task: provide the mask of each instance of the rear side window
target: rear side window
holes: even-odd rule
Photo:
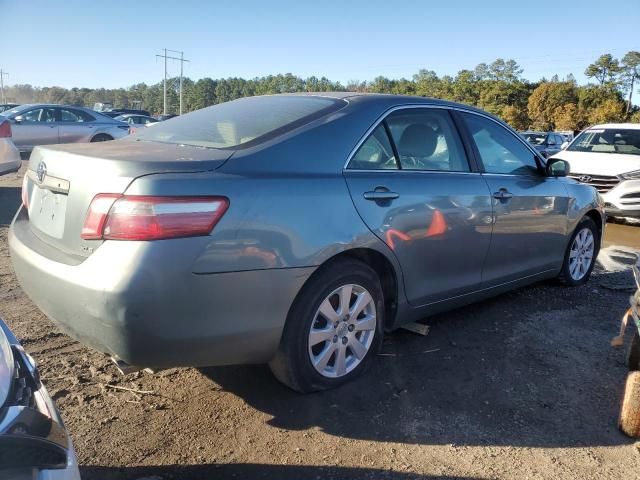
[[[183,115],[166,123],[162,122],[150,129],[146,129],[136,135],[137,139],[176,144],[181,144],[213,148],[230,148],[254,145],[308,123],[326,114],[337,110],[347,103],[343,100],[312,96],[282,96],[248,97],[212,106]]]
[[[469,172],[470,168],[462,145],[451,117],[448,111],[441,109],[418,109],[401,110],[391,114],[386,121],[398,152],[401,169],[406,170]]]
[[[66,109],[62,108],[58,110],[60,114],[60,122],[76,122],[80,123],[85,122],[91,122],[95,120],[92,116],[82,111],[73,109]]]

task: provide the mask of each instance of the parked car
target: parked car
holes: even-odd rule
[[[405,323],[543,279],[561,277],[568,286],[587,282],[600,246],[604,216],[596,189],[565,179],[567,164],[561,160],[545,161],[519,135],[496,117],[468,106],[420,97],[324,93],[249,97],[209,107],[142,130],[136,136],[103,145],[68,145],[37,148],[32,154],[23,187],[23,203],[9,230],[11,259],[22,288],[45,313],[75,338],[113,357],[123,370],[268,362],[278,379],[298,391],[324,390],[341,384],[364,371],[374,361],[384,333]]]
[[[100,112],[112,118],[126,114],[131,114],[142,115],[150,117],[151,116],[149,112],[144,110],[132,109],[113,109]]]
[[[80,480],[76,456],[69,436],[55,404],[42,383],[35,362],[25,351],[1,318],[0,321],[0,478],[16,480]]]
[[[163,115],[158,115],[154,118],[156,118],[160,121],[163,121],[179,116],[175,114],[161,114]]]
[[[11,126],[9,121],[0,116],[0,175],[18,171],[21,167],[22,163],[19,151],[12,142],[12,133]]]
[[[129,128],[128,124],[114,120],[97,112],[82,107],[42,104],[31,104],[20,106],[0,113],[0,118],[8,119],[11,125],[13,142],[21,152],[30,152],[35,146],[65,143],[97,142],[116,139],[128,135]]]
[[[0,104],[0,112],[2,112],[19,106],[19,104]]]
[[[128,123],[132,127],[136,127],[141,128],[153,124],[160,122],[155,118],[150,116],[134,114],[123,114],[113,118],[116,120]]]
[[[550,132],[545,132],[527,131],[521,133],[521,136],[535,148],[538,152],[542,154],[545,158],[559,152],[563,144],[566,140],[564,136],[558,133]]]
[[[595,187],[603,197],[607,214],[612,216],[640,218],[640,124],[598,124],[581,132],[567,148],[555,156],[566,160],[571,166],[571,177],[578,181]]]

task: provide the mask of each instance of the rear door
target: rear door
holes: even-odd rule
[[[483,286],[488,287],[515,280],[560,267],[567,241],[567,216],[569,201],[567,190],[559,179],[545,176],[538,165],[535,154],[519,136],[487,116],[469,112],[459,113],[468,130],[475,153],[484,170],[483,176],[489,187],[493,198],[494,212],[494,223],[490,249],[483,271]]]
[[[23,118],[20,122],[12,124],[12,139],[17,148],[23,150],[29,150],[38,145],[46,145],[59,143],[58,130],[58,126],[56,122],[56,113],[54,108],[48,107],[39,107],[18,114]]]
[[[365,223],[396,255],[402,268],[405,290],[410,304],[421,305],[445,299],[477,289],[481,282],[482,267],[489,246],[491,231],[491,202],[488,188],[480,174],[472,170],[452,116],[447,109],[437,108],[412,107],[395,110],[373,128],[361,143],[350,159],[344,173],[354,204]]]
[[[71,108],[57,108],[57,117],[59,129],[59,143],[72,143],[76,142],[87,141],[92,137],[95,130],[95,118],[89,114],[83,111]]]

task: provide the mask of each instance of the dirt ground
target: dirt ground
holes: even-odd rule
[[[367,375],[340,390],[301,396],[280,385],[265,366],[167,370],[153,375],[144,373],[121,377],[104,356],[88,349],[60,332],[22,292],[11,270],[6,238],[10,220],[20,202],[21,172],[0,177],[0,314],[41,366],[43,381],[56,400],[77,448],[83,479],[181,479],[272,478],[277,479],[392,478],[533,479],[640,478],[640,454],[633,441],[618,432],[616,420],[626,370],[622,351],[608,347],[627,304],[632,278],[628,268],[633,250],[640,250],[640,226],[609,224],[601,264],[588,286],[570,289],[546,282],[430,319],[431,331],[425,338],[402,330],[386,337],[383,352]],[[116,386],[152,393],[139,394],[112,388]]]

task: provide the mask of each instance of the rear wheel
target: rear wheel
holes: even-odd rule
[[[96,142],[109,141],[114,139],[110,135],[104,134],[99,134],[95,136],[91,139],[92,144],[94,142]]]
[[[560,276],[560,280],[567,285],[572,286],[584,285],[588,280],[595,264],[595,258],[599,249],[599,242],[598,231],[595,223],[590,217],[584,217],[578,225],[573,234],[566,252]]]
[[[294,390],[305,392],[328,389],[344,384],[364,372],[371,363],[381,344],[384,320],[384,301],[379,279],[372,269],[359,261],[347,260],[334,263],[322,269],[306,283],[290,310],[277,354],[269,364],[272,371],[279,380]]]

